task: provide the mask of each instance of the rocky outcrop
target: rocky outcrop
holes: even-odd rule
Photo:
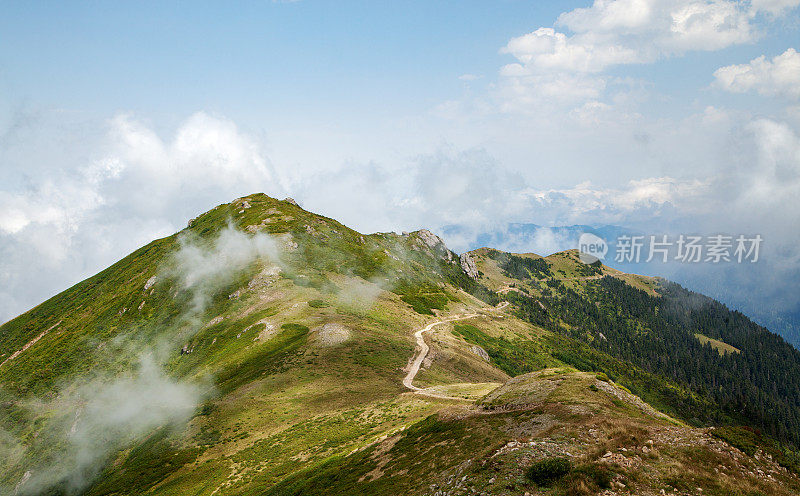
[[[443,240],[434,234],[430,231],[426,229],[422,229],[417,232],[418,236],[427,247],[431,249],[434,249],[441,245],[445,245],[444,244]]]
[[[461,267],[468,276],[473,279],[477,280],[479,276],[478,270],[474,261],[468,252],[461,255],[459,259]]]
[[[429,252],[436,256],[438,256],[449,261],[453,261],[454,254],[447,247],[442,239],[427,229],[422,229],[415,232],[419,244],[428,249]]]
[[[486,350],[479,346],[475,345],[474,344],[471,348],[471,352],[480,357],[487,362],[491,361],[490,360],[490,357]]]

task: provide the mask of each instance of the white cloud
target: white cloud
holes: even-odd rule
[[[528,107],[558,106],[560,104],[570,104],[600,98],[608,84],[606,78],[589,76],[583,74],[561,73],[542,73],[531,71],[526,67],[519,64],[509,64],[501,69],[502,84],[497,93],[501,100],[501,111],[518,111]]]
[[[210,245],[197,243],[195,238],[183,235],[179,238],[180,246],[160,272],[167,277],[176,279],[180,287],[192,296],[192,309],[186,317],[190,320],[195,319],[204,312],[212,295],[222,287],[229,283],[246,268],[257,261],[280,266],[280,251],[274,239],[262,232],[251,236],[229,226],[220,232]]]
[[[756,35],[751,16],[740,2],[718,0],[714,1],[688,0],[596,0],[591,7],[575,9],[560,16],[557,23],[574,34],[569,35],[551,28],[543,27],[525,35],[511,39],[502,51],[513,55],[528,68],[542,70],[562,70],[578,72],[600,72],[613,65],[652,62],[658,58],[676,55],[695,50],[716,50],[736,44],[752,41]]]
[[[568,103],[599,99],[613,82],[604,72],[615,66],[649,63],[665,58],[679,56],[691,51],[712,51],[753,41],[759,36],[754,21],[756,12],[765,6],[751,6],[734,0],[596,0],[590,7],[575,9],[560,15],[555,27],[540,27],[529,33],[511,39],[500,51],[514,56],[517,61],[501,68],[501,95],[506,101],[506,110],[533,105],[541,105],[551,99]]]
[[[253,192],[264,191],[277,196],[285,193],[282,183],[256,141],[238,129],[232,121],[197,112],[180,124],[171,140],[164,139],[143,123],[129,116],[117,116],[109,122],[104,138],[82,149],[75,160],[65,154],[47,158],[54,163],[38,163],[34,158],[40,149],[51,149],[53,142],[69,141],[60,122],[48,137],[37,126],[35,135],[26,142],[25,129],[18,130],[19,137],[13,146],[0,147],[0,162],[28,156],[28,165],[0,170],[0,246],[3,256],[0,260],[0,321],[10,318],[56,292],[94,273],[151,240],[177,231],[191,218],[213,206]]]
[[[620,187],[609,188],[585,182],[569,188],[540,190],[530,189],[528,194],[537,208],[546,212],[556,225],[579,223],[612,223],[627,222],[657,215],[665,208],[676,209],[686,214],[697,207],[698,199],[710,192],[708,180],[693,179],[689,180],[680,180],[669,177],[654,177],[637,180],[632,180]]]
[[[116,195],[125,195],[132,184],[148,192],[147,197],[134,202],[141,211],[162,211],[166,207],[178,204],[182,201],[181,196],[190,189],[195,199],[201,197],[221,199],[220,192],[226,192],[230,199],[241,195],[241,184],[268,186],[270,190],[281,188],[270,165],[256,142],[246,135],[240,132],[232,121],[213,117],[203,113],[197,113],[181,124],[172,142],[165,142],[149,128],[127,116],[119,116],[113,119],[111,124],[112,150],[100,164],[115,163],[114,181],[107,181],[104,185]],[[124,189],[118,189],[116,185],[124,185]]]
[[[599,72],[611,65],[640,62],[640,55],[637,50],[625,47],[618,44],[598,42],[589,37],[570,37],[551,28],[542,27],[528,34],[511,39],[507,45],[500,51],[513,55],[529,70],[545,71],[552,70],[564,70],[578,72]]]
[[[769,60],[763,55],[751,60],[748,64],[733,65],[722,67],[714,72],[715,85],[727,91],[738,93],[753,91],[769,96],[783,96],[800,100],[800,54],[794,48],[789,48],[782,54],[776,56]]]
[[[668,14],[670,21],[669,28],[655,34],[655,42],[662,55],[672,55],[694,50],[718,50],[732,45],[744,43],[754,40],[757,35],[748,12],[744,10],[740,2],[715,0],[710,2],[702,1],[676,2],[682,5],[674,9],[669,9]]]
[[[321,211],[359,230],[369,232],[388,229],[407,230],[423,228],[435,228],[450,224],[460,224],[485,227],[503,218],[523,212],[528,205],[522,195],[524,180],[518,175],[504,170],[491,155],[481,148],[458,150],[442,145],[437,151],[410,157],[398,168],[383,167],[375,163],[362,165],[348,164],[323,176],[308,179],[293,193],[303,206],[314,211]],[[359,191],[358,198],[349,199],[344,196],[346,191]]]
[[[753,154],[747,156],[747,161],[739,166],[738,179],[745,185],[741,199],[745,209],[754,209],[761,214],[768,209],[774,213],[773,219],[779,219],[784,225],[789,218],[797,221],[791,225],[800,225],[800,199],[797,194],[800,190],[800,135],[787,124],[763,118],[752,122],[745,128],[754,146]]]
[[[65,487],[68,493],[78,493],[89,484],[116,451],[126,448],[161,427],[186,425],[202,398],[200,385],[187,382],[178,382],[168,376],[149,354],[141,357],[137,372],[118,377],[97,377],[83,383],[78,380],[60,392],[56,400],[36,402],[35,407],[55,413],[45,418],[41,434],[28,443],[28,448],[35,452],[44,448],[56,455],[51,463],[41,463],[12,491],[8,487],[8,494],[33,495],[50,493],[54,487]],[[13,463],[1,444],[0,454]],[[16,447],[11,444],[12,454]]]

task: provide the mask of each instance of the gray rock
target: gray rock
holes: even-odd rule
[[[443,240],[434,234],[430,231],[426,229],[422,229],[417,232],[419,237],[428,248],[434,249],[440,245],[444,246]]]
[[[460,256],[460,263],[461,267],[468,276],[475,280],[477,280],[479,276],[477,268],[475,263],[469,253],[465,253]]]
[[[447,247],[442,239],[427,229],[422,229],[415,233],[422,246],[427,248],[433,255],[452,261],[454,255]]]
[[[490,357],[488,353],[482,347],[475,345],[471,347],[472,354],[473,353],[479,356],[484,360],[488,362],[490,361]]]

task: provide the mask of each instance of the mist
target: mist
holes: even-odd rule
[[[257,263],[280,266],[280,250],[274,238],[262,233],[248,235],[230,225],[209,241],[188,233],[179,239],[179,248],[159,267],[158,275],[146,284],[153,286],[169,283],[171,292],[176,298],[182,291],[188,295],[185,308],[169,329],[160,332],[156,341],[146,341],[135,333],[121,333],[102,353],[103,359],[117,364],[129,357],[135,357],[134,365],[119,374],[108,371],[99,371],[61,386],[55,398],[20,398],[14,402],[23,405],[33,418],[49,412],[32,441],[24,442],[8,432],[0,431],[0,459],[5,470],[20,470],[24,474],[14,487],[0,488],[0,494],[36,495],[54,489],[67,494],[78,494],[92,483],[118,452],[139,442],[159,428],[171,429],[179,434],[204,400],[213,394],[213,385],[188,379],[180,380],[170,376],[166,363],[183,341],[201,329],[204,315],[214,295],[232,283],[243,271]]]
[[[279,245],[273,237],[259,232],[252,236],[238,230],[229,224],[217,237],[209,242],[205,242],[192,234],[185,234],[179,238],[180,247],[160,270],[160,274],[164,278],[175,280],[179,290],[188,292],[191,297],[191,306],[186,313],[186,318],[196,318],[205,312],[212,296],[218,291],[232,282],[237,275],[257,261],[281,266]]]
[[[66,494],[76,494],[87,487],[102,470],[113,454],[161,427],[182,427],[191,418],[202,398],[202,388],[196,384],[177,381],[169,377],[151,355],[143,355],[136,369],[119,377],[99,376],[85,382],[73,384],[60,392],[56,399],[48,402],[28,401],[24,403],[35,413],[48,412],[60,412],[50,419],[29,448],[40,461],[27,469],[23,478],[13,489],[5,488],[2,494],[36,495],[54,488]],[[6,432],[0,439],[0,456],[8,466],[22,462],[21,443]],[[41,459],[50,460],[42,464]]]

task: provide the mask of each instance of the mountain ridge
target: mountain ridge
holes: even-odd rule
[[[791,434],[797,408],[775,396],[765,406],[788,409],[769,426],[758,411],[742,410],[696,381],[707,379],[729,388],[727,368],[759,365],[754,349],[770,345],[789,372],[773,376],[786,396],[800,359],[732,313],[659,280],[579,262],[576,252],[523,256],[486,248],[457,255],[430,231],[361,234],[332,219],[307,212],[293,202],[255,193],[223,204],[193,219],[183,231],[150,243],[101,272],[0,326],[0,361],[32,343],[0,368],[0,451],[5,461],[0,487],[19,494],[378,494],[390,484],[413,493],[467,494],[484,486],[492,494],[622,491],[621,484],[642,494],[701,487],[713,493],[740,486],[759,490],[798,487]],[[709,365],[678,374],[669,360],[648,364],[649,355],[631,352],[631,344],[656,341]],[[523,476],[533,462],[576,450],[571,471],[550,487]],[[736,356],[721,355],[694,336],[695,331],[741,350]],[[435,438],[452,452],[416,451],[417,440]],[[726,459],[737,474],[715,480],[713,460]],[[421,356],[412,384],[430,395],[408,390],[402,380]],[[698,447],[669,448],[672,438],[703,440]],[[753,387],[736,393],[766,395],[769,389],[753,375]],[[430,348],[420,356],[416,332]],[[660,457],[648,456],[641,448],[655,445]],[[410,465],[403,459],[414,451],[421,461]],[[697,304],[687,310],[668,298]],[[457,321],[441,322],[455,315],[472,315]],[[727,317],[735,327],[718,326]]]

